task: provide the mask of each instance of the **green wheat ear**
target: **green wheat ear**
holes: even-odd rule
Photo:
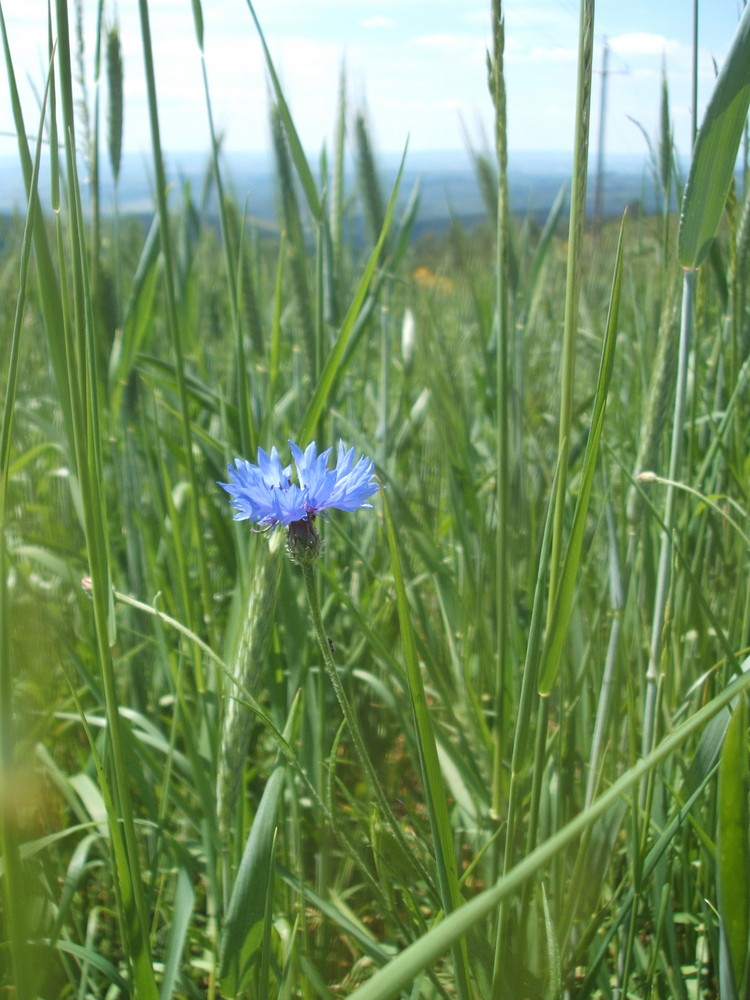
[[[281,548],[283,536],[280,532],[270,533],[268,547],[257,546],[258,563],[250,577],[244,618],[237,638],[235,650],[230,662],[233,679],[236,683],[227,693],[226,704],[222,725],[217,777],[217,805],[222,841],[228,845],[238,804],[241,800],[241,783],[246,763],[252,729],[253,714],[242,699],[242,689],[253,688],[253,675],[258,676],[258,666],[267,651],[271,633],[272,611],[277,598],[281,563],[276,557]]]
[[[118,183],[121,161],[123,126],[123,68],[119,28],[115,26],[108,31],[106,52],[109,96],[108,135],[108,150],[111,167],[115,183]]]
[[[372,240],[376,241],[382,229],[385,216],[384,202],[375,164],[375,160],[365,117],[360,113],[356,116],[355,127],[356,156],[358,181],[363,201],[364,211],[368,229]]]

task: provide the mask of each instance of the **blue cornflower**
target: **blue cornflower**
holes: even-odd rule
[[[318,513],[330,508],[351,511],[372,505],[366,500],[378,490],[373,461],[363,456],[356,463],[354,448],[346,450],[343,443],[339,443],[336,468],[328,469],[331,447],[319,455],[314,441],[303,451],[290,440],[290,447],[297,473],[297,483],[291,481],[292,465],[282,466],[276,447],[272,447],[270,456],[260,447],[257,466],[239,457],[228,467],[230,483],[219,483],[230,495],[232,505],[236,510],[234,520],[249,520],[262,529],[305,522],[310,525]],[[299,524],[295,532],[305,533]],[[315,529],[306,529],[308,536]]]

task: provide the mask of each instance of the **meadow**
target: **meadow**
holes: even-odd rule
[[[689,178],[676,174],[666,86],[659,135],[649,137],[659,213],[588,225],[585,218],[594,0],[582,0],[573,178],[542,226],[508,213],[502,8],[493,0],[488,99],[495,108],[494,150],[473,153],[488,219],[471,232],[456,224],[442,239],[411,241],[419,194],[383,189],[366,118],[341,94],[333,142],[316,161],[307,158],[267,48],[279,226],[259,230],[232,189],[216,135],[202,191],[168,184],[156,105],[160,69],[151,57],[147,0],[139,0],[151,121],[154,216],[148,229],[98,198],[102,158],[117,176],[124,113],[119,33],[101,4],[96,49],[83,51],[73,4],[55,0],[49,78],[38,121],[24,121],[0,13],[28,211],[8,224],[0,259],[3,399],[0,456],[0,987],[13,998],[299,998],[511,1000],[526,998],[744,998],[750,989],[750,872],[747,711],[750,588],[748,584],[750,203],[734,172],[750,97],[750,16],[743,16],[697,138]],[[286,556],[287,527],[260,530],[235,519],[225,490],[228,463],[276,448],[286,466],[290,441],[336,452],[339,440],[376,463],[372,509],[333,510],[315,519],[321,551],[303,567]],[[101,88],[82,105],[76,65],[92,58]],[[50,160],[50,191],[37,190],[41,158]],[[192,0],[196,39],[202,45],[201,0]],[[686,187],[679,219],[669,208]]]

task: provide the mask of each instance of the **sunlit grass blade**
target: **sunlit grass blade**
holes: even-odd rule
[[[716,232],[726,201],[750,105],[750,9],[745,8],[730,49],[717,79],[696,140],[682,206],[678,242],[678,259],[682,267],[695,269],[704,261]]]

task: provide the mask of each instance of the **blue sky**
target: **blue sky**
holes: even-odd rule
[[[489,39],[489,0],[256,0],[255,6],[305,146],[312,154],[331,141],[335,124],[340,70],[346,66],[349,109],[366,108],[378,152],[401,151],[408,138],[411,151],[464,149],[466,133],[476,147],[490,141],[493,125],[486,80],[485,55]],[[692,0],[600,0],[597,11],[595,71],[601,67],[603,38],[611,46],[606,147],[612,153],[646,153],[645,141],[633,118],[654,138],[657,133],[662,64],[666,66],[677,149],[689,151],[691,24]],[[509,139],[511,151],[567,151],[573,131],[578,19],[578,0],[509,0],[505,3]],[[260,151],[268,149],[268,85],[261,52],[246,0],[203,0],[207,68],[215,119],[225,135],[226,149]],[[162,141],[167,150],[207,150],[208,142],[199,50],[196,45],[190,0],[151,0],[149,7],[156,60]],[[0,0],[7,24],[17,77],[22,82],[29,113],[28,130],[36,131],[31,81],[41,90],[46,47],[46,4],[41,0]],[[137,0],[105,0],[106,16],[119,18],[125,63],[125,150],[138,153],[149,146]],[[722,63],[739,17],[737,0],[704,0],[699,32],[699,108],[705,107],[714,77],[713,60]],[[83,0],[88,64],[92,63],[96,0]],[[0,77],[0,132],[12,131],[4,71]],[[595,74],[591,148],[596,146],[601,74]],[[13,151],[11,139],[1,138],[0,153]]]

